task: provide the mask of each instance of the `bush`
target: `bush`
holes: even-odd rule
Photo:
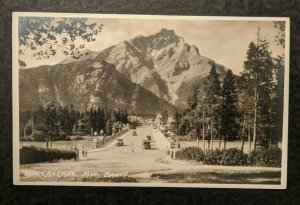
[[[53,161],[63,159],[75,159],[76,157],[76,152],[74,151],[70,151],[53,149],[43,148],[32,146],[25,146],[20,149],[20,164],[38,163],[39,162]]]
[[[32,136],[28,136],[24,137],[20,137],[20,141],[33,141],[34,140]]]
[[[281,162],[282,152],[280,148],[276,147],[270,147],[272,148],[265,149],[261,149],[253,151],[251,154],[249,162],[251,165],[260,166],[272,166],[279,167],[281,166]]]
[[[231,148],[222,151],[222,159],[220,164],[222,165],[229,166],[242,166],[247,165],[247,158],[249,157],[240,150],[236,148]]]
[[[54,136],[53,139],[54,140],[66,140],[67,136],[66,133],[62,132],[60,132]]]
[[[272,147],[268,149],[263,149],[257,150],[252,152],[250,157],[246,154],[242,153],[242,151],[236,148],[232,148],[224,150],[218,150],[220,149],[212,150],[208,150],[205,154],[201,148],[193,147],[188,147],[175,152],[175,159],[186,160],[194,160],[209,165],[237,166],[262,166],[281,167],[281,159],[282,153],[280,148]]]
[[[47,139],[48,134],[47,136],[47,134],[40,132],[38,132],[36,133],[32,136],[32,139],[35,141],[46,141]],[[60,132],[55,134],[54,134],[52,138],[53,141],[58,140],[66,140],[67,136],[66,133],[62,132]]]
[[[204,159],[205,155],[201,148],[195,147],[189,147],[185,148],[176,152],[175,154],[175,158],[177,159],[190,160],[194,160],[200,162],[202,162]]]
[[[35,133],[32,137],[33,140],[36,141],[46,141],[47,137],[44,133],[37,132],[39,133]]]
[[[222,151],[218,149],[216,150],[208,150],[205,155],[204,164],[211,165],[221,165],[222,157]]]

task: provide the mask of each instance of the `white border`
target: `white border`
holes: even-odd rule
[[[287,163],[288,155],[287,157],[288,139],[288,110],[289,88],[289,58],[290,36],[290,19],[286,17],[234,17],[214,16],[216,17],[208,16],[190,16],[146,15],[135,15],[113,14],[102,14],[72,13],[53,13],[31,12],[13,12],[12,35],[12,54],[13,58],[12,67],[12,80],[13,116],[13,185],[43,185],[66,186],[81,186],[126,187],[163,187],[198,188],[235,188],[258,189],[286,189],[287,185]],[[19,145],[19,86],[18,51],[18,17],[22,16],[51,17],[74,17],[97,18],[126,19],[146,19],[183,20],[213,20],[226,21],[230,20],[235,21],[286,21],[285,58],[284,94],[283,130],[282,145],[282,156],[281,179],[281,185],[242,184],[206,184],[200,183],[196,184],[186,183],[118,183],[86,182],[20,182]]]

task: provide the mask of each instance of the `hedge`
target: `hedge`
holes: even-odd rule
[[[250,156],[246,154],[242,153],[242,151],[236,148],[232,148],[223,150],[215,149],[217,150],[208,150],[205,154],[202,149],[197,147],[188,147],[175,152],[175,159],[186,160],[194,160],[201,163],[209,165],[237,166],[260,166],[277,167],[281,167],[281,149],[273,147],[271,148],[258,150],[252,152]]]
[[[205,155],[201,148],[195,147],[191,147],[183,149],[181,151],[177,151],[175,154],[175,158],[180,159],[186,159],[198,161],[203,161],[205,157]]]
[[[44,148],[32,146],[25,146],[20,149],[20,164],[26,164],[33,163],[54,161],[62,159],[75,159],[76,157],[76,152],[74,151],[70,151],[54,149]]]
[[[282,152],[280,148],[274,147],[272,147],[268,149],[263,149],[257,150],[252,152],[249,160],[251,164],[257,165],[260,166],[273,166],[280,167],[281,165],[281,160]]]

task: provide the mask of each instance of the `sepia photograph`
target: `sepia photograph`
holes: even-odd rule
[[[285,189],[287,180],[289,53],[290,23],[287,17],[225,17],[101,14],[13,12],[13,53],[13,179],[15,185],[98,186],[241,188],[264,189]]]

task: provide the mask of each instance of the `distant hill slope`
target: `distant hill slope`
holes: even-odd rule
[[[165,108],[170,111],[174,109],[173,105],[155,95],[149,91],[127,79],[124,75],[119,73],[115,68],[115,66],[104,61],[96,61],[88,59],[86,61],[74,62],[66,64],[59,64],[51,66],[42,66],[30,69],[20,70],[20,79],[19,83],[20,93],[20,110],[35,109],[39,106],[52,102],[59,105],[68,105],[73,104],[78,108],[85,109],[92,106],[101,106],[125,108],[132,114],[145,115],[153,115]]]

